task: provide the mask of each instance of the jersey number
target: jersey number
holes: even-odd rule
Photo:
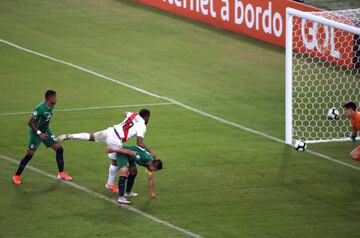
[[[124,131],[128,131],[132,126],[133,128],[134,123],[133,123],[132,119],[129,118],[129,119],[125,121],[123,127],[122,127]]]
[[[122,143],[123,142],[127,141],[129,130],[134,125],[133,120],[137,115],[136,113],[135,113],[131,115],[124,123],[122,127],[123,129],[124,134],[124,138],[122,139]]]

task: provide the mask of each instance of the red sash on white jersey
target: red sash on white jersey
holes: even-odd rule
[[[125,122],[123,126],[123,129],[124,137],[122,138],[122,142],[126,142],[128,139],[128,137],[129,129],[134,125],[133,120],[138,114],[137,113],[133,113]]]

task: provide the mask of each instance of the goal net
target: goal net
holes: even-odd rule
[[[360,9],[356,9],[340,11],[318,12],[303,12],[293,9],[287,9],[286,64],[286,144],[292,144],[297,140],[302,140],[308,143],[315,143],[348,140],[351,129],[350,123],[343,114],[342,105],[348,101],[352,101],[359,105],[360,101]],[[328,110],[334,107],[339,110],[341,117],[337,120],[328,120],[327,115]]]

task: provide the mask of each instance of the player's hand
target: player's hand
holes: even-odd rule
[[[155,153],[151,152],[150,153],[150,154],[155,160],[157,156]]]
[[[39,136],[42,141],[45,141],[47,137],[45,133],[40,133]]]
[[[113,153],[113,149],[111,148],[106,148],[105,152],[106,150],[106,153]]]
[[[151,198],[155,199],[159,197],[158,196],[155,192],[150,192],[150,194]]]
[[[351,134],[350,138],[353,143],[357,142],[356,141],[356,136],[352,134]]]

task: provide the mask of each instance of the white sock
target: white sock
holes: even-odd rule
[[[69,134],[68,137],[72,139],[88,140],[90,139],[90,134],[88,133],[80,133],[76,134]]]
[[[108,181],[107,183],[111,185],[112,184],[114,184],[116,174],[118,169],[116,168],[118,167],[111,164],[109,168],[109,174]]]

